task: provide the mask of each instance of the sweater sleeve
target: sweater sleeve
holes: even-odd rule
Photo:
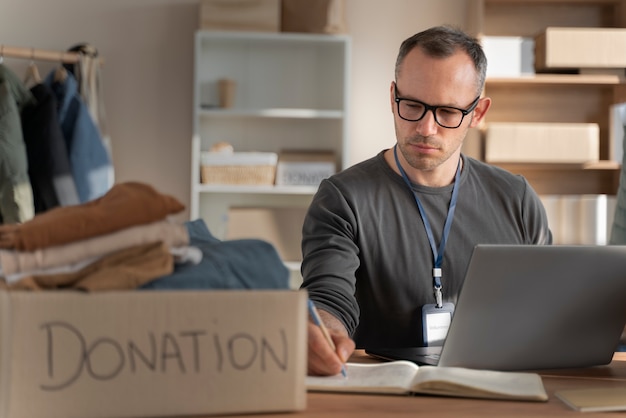
[[[616,201],[616,207],[613,221],[611,229],[609,244],[616,245],[622,245],[626,244],[626,146],[623,146],[624,155],[623,156]],[[626,144],[626,134],[622,143]],[[625,126],[625,132],[626,130],[626,124]]]
[[[323,180],[310,206],[304,221],[302,246],[303,258],[302,268],[303,280],[302,288],[307,290],[311,299],[322,309],[332,314],[342,322],[349,334],[353,334],[358,324],[359,309],[355,296],[356,270],[360,267],[359,250],[356,244],[357,224],[354,213],[340,190],[329,180]]]
[[[552,244],[552,234],[549,226],[546,212],[542,202],[528,181],[524,177],[525,188],[525,192],[523,196],[523,216],[528,244],[547,245]]]

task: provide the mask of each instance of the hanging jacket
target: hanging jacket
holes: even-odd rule
[[[18,77],[6,67],[0,64],[0,213],[3,223],[22,223],[34,217],[34,208],[32,190],[28,173],[28,168],[26,148],[24,143],[20,118],[20,111],[26,104],[34,100],[31,94]]]
[[[68,153],[73,176],[81,203],[89,201],[102,196],[109,190],[113,169],[109,155],[104,145],[99,132],[78,92],[76,79],[68,72],[63,81],[55,82],[55,69],[47,75],[44,83],[51,87],[58,102],[58,115],[60,126],[68,148]]]
[[[69,160],[66,144],[57,118],[57,102],[50,88],[46,85],[40,83],[33,86],[30,90],[36,100],[23,108],[21,115],[23,133],[28,159],[28,170],[33,192],[35,213],[40,213],[58,206],[76,205],[80,203]]]

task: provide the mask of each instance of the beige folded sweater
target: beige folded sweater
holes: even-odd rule
[[[115,251],[142,244],[159,241],[163,242],[168,248],[188,246],[189,242],[189,237],[186,227],[182,224],[162,220],[142,225],[133,226],[114,232],[69,243],[30,251],[0,250],[0,262],[1,272],[8,282],[14,281],[11,276],[26,272],[31,272],[66,265],[72,265],[82,261],[106,255]]]
[[[135,225],[139,225],[165,219],[168,215],[181,212],[185,206],[172,196],[161,194],[149,185],[137,182],[115,184],[106,194],[97,199],[78,205],[59,207],[37,215],[29,221],[16,225],[0,225],[0,248],[29,251],[67,243],[116,231]]]
[[[159,241],[155,243],[143,244],[117,251],[106,256],[76,272],[47,275],[38,275],[26,277],[13,284],[8,285],[8,290],[32,290],[73,289],[89,291],[124,290],[134,289],[145,283],[164,275],[170,274],[173,270],[173,257],[165,245]]]

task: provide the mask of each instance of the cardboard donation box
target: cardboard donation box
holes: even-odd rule
[[[492,122],[487,125],[485,159],[489,162],[528,163],[582,163],[599,161],[599,125],[594,123],[518,123]]]
[[[200,5],[200,28],[210,30],[260,31],[277,32],[280,30],[281,15],[281,4],[280,0],[201,0]]]
[[[284,151],[279,154],[278,159],[276,175],[276,185],[285,185],[318,186],[322,180],[336,173],[335,154],[331,151]]]
[[[549,27],[535,38],[535,67],[537,71],[553,69],[582,68],[626,68],[626,28],[581,28]]]
[[[2,313],[1,344],[0,417],[98,418],[203,415],[303,410],[306,405],[306,292],[286,291],[145,291],[86,294],[71,292],[1,292],[0,307]]]

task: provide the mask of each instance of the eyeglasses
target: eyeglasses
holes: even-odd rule
[[[460,126],[465,116],[473,111],[479,103],[480,96],[477,97],[467,109],[463,109],[449,106],[433,106],[417,100],[398,97],[397,85],[394,82],[395,97],[395,101],[397,105],[398,115],[403,120],[414,122],[420,121],[425,116],[428,111],[431,111],[437,124],[444,128],[454,129]]]

